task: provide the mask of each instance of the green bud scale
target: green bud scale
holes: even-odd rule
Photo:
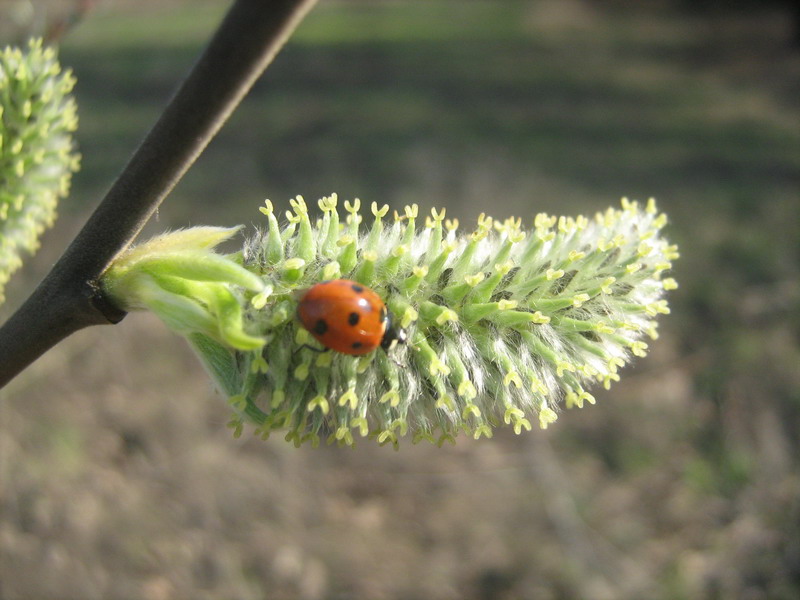
[[[72,174],[79,167],[79,156],[74,150],[72,135],[77,126],[76,104],[70,94],[75,82],[71,72],[62,72],[53,48],[43,48],[41,40],[32,40],[26,52],[8,47],[0,51],[0,303],[3,299],[3,289],[11,274],[22,265],[21,252],[34,253],[38,248],[38,237],[55,221],[57,201],[68,194]]]
[[[445,220],[445,211],[434,211],[420,223],[417,205],[409,206],[387,223],[388,206],[371,205],[372,225],[364,229],[359,200],[344,203],[346,218],[341,223],[336,195],[319,200],[321,215],[312,222],[305,201],[297,196],[281,226],[269,200],[261,210],[268,220],[265,229],[246,242],[243,252],[227,258],[234,268],[255,276],[258,281],[224,283],[220,277],[207,283],[227,289],[228,303],[236,303],[233,319],[188,286],[159,284],[152,265],[142,286],[137,269],[116,264],[106,282],[111,296],[124,308],[146,307],[163,313],[165,303],[173,308],[166,321],[187,337],[235,412],[230,425],[238,435],[248,422],[262,438],[279,429],[294,443],[328,441],[351,446],[359,436],[396,446],[402,437],[438,443],[453,442],[459,434],[490,438],[495,427],[506,425],[518,433],[537,423],[543,428],[555,420],[561,400],[569,407],[595,402],[588,389],[593,383],[609,387],[632,356],[645,356],[648,347],[643,338],[657,338],[655,316],[669,311],[663,292],[677,286],[674,279],[662,277],[679,253],[660,234],[667,220],[650,199],[644,206],[623,198],[621,210],[610,209],[590,219],[537,215],[530,229],[523,229],[521,219],[498,221],[481,214],[475,230],[461,235],[456,220]],[[407,345],[356,357],[322,349],[296,319],[298,292],[322,280],[350,278],[376,291],[409,337]],[[168,269],[170,277],[187,277],[196,285],[200,277],[185,265]],[[169,264],[168,254],[150,252],[151,259]],[[192,319],[174,307],[192,303]],[[114,270],[127,272],[127,283],[121,286]],[[202,251],[211,254],[214,241]]]

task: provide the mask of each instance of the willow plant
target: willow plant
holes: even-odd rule
[[[557,418],[558,406],[577,407],[596,401],[588,389],[596,383],[608,388],[631,357],[647,355],[648,340],[657,338],[656,316],[670,312],[663,293],[678,286],[667,274],[679,252],[660,234],[667,221],[652,199],[643,205],[623,198],[621,210],[611,208],[590,218],[537,214],[530,228],[517,218],[498,220],[481,214],[474,230],[462,234],[457,220],[446,220],[444,208],[421,219],[416,204],[387,220],[389,207],[371,203],[371,226],[364,227],[360,200],[345,203],[342,223],[336,194],[319,200],[321,217],[312,219],[302,196],[292,200],[283,225],[269,200],[261,210],[267,222],[236,254],[220,255],[213,248],[240,230],[204,227],[165,234],[128,251],[106,272],[102,283],[108,296],[124,310],[150,309],[189,341],[234,411],[230,425],[238,436],[247,422],[262,438],[279,429],[293,442],[353,444],[359,436],[396,446],[403,436],[437,443],[454,442],[459,433],[490,438],[494,427],[508,425],[517,433],[532,429],[532,421],[544,429]],[[408,337],[407,345],[356,357],[321,349],[296,318],[299,291],[321,281],[346,277],[376,290]]]
[[[560,405],[571,407],[595,402],[589,390],[594,383],[609,387],[632,356],[645,356],[648,340],[657,338],[656,316],[670,311],[663,294],[677,285],[667,274],[678,252],[660,233],[668,221],[651,200],[643,204],[623,199],[621,209],[609,209],[590,218],[539,215],[526,227],[517,217],[499,221],[481,214],[473,231],[465,233],[439,209],[422,219],[415,204],[388,220],[388,207],[371,204],[371,225],[365,228],[359,200],[346,202],[341,216],[336,195],[319,200],[320,217],[312,219],[302,197],[295,198],[282,224],[269,200],[261,209],[267,223],[234,254],[220,254],[215,248],[241,228],[199,227],[166,234],[123,252],[106,268],[119,247],[124,247],[246,91],[314,0],[286,0],[267,12],[256,2],[236,1],[203,57],[153,131],[96,212],[42,285],[3,327],[0,351],[5,357],[4,382],[49,347],[79,327],[121,319],[118,310],[151,310],[190,342],[233,410],[231,425],[238,436],[248,422],[262,438],[279,429],[294,443],[329,441],[351,446],[358,436],[397,446],[402,437],[439,443],[453,442],[459,433],[488,438],[496,426],[508,425],[517,433],[554,422]],[[53,222],[57,199],[66,194],[78,161],[71,135],[77,124],[70,72],[62,73],[54,51],[34,40],[26,52],[6,48],[0,56],[0,290],[20,262],[20,253],[35,251],[40,233]],[[408,331],[408,344],[355,357],[320,348],[295,317],[299,292],[325,279],[349,278],[372,288],[383,298],[398,325]],[[70,301],[52,310],[55,298]],[[230,64],[231,48],[238,52],[236,64]]]

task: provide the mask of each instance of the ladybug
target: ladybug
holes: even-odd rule
[[[379,346],[387,352],[395,343],[406,343],[406,331],[393,327],[391,315],[380,296],[372,290],[356,282],[345,279],[337,279],[319,283],[306,290],[300,299],[297,311],[298,317],[304,328],[308,330],[315,339],[328,349],[348,355],[364,355],[374,350]]]

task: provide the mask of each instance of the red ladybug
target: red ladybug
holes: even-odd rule
[[[380,296],[372,290],[354,281],[343,279],[320,282],[311,287],[302,295],[297,310],[298,316],[304,328],[308,330],[314,338],[327,348],[347,355],[365,355],[380,346],[386,351],[395,343],[405,343],[405,331],[393,328],[391,315]]]

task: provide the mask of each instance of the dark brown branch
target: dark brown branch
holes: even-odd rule
[[[119,322],[125,314],[106,303],[98,291],[97,280],[117,254],[128,246],[167,195],[207,145],[316,0],[236,0],[214,37],[175,96],[91,217],[61,258],[29,298],[0,329],[0,388],[50,348],[75,331],[91,325]]]

